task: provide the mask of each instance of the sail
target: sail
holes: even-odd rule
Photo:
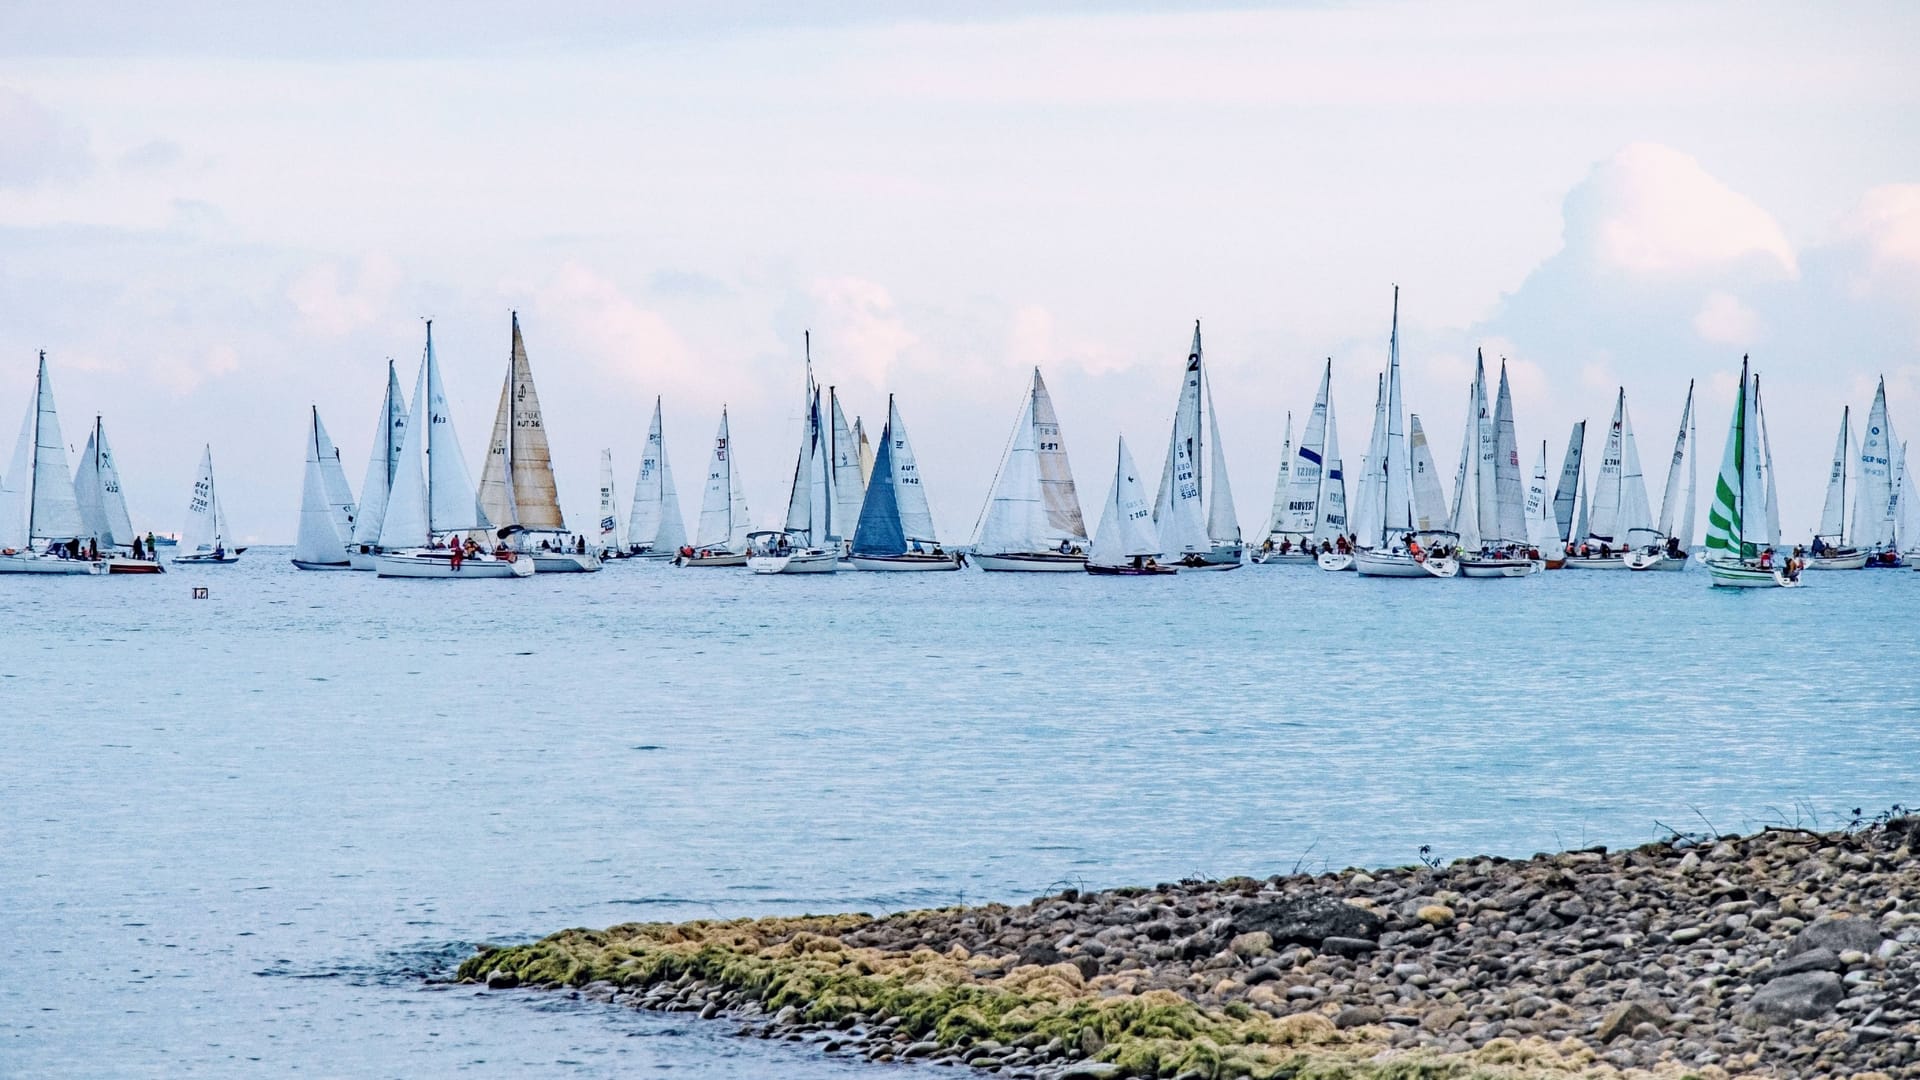
[[[1056,550],[1062,542],[1084,546],[1088,540],[1060,428],[1047,389],[1036,366],[974,542],[976,550],[991,553],[1028,553]]]
[[[1063,540],[1075,544],[1087,544],[1088,536],[1059,421],[1049,392],[1036,366],[1032,390],[1032,422],[1035,442],[1042,522],[1037,538],[1041,541],[1039,550],[1053,550]]]
[[[487,459],[478,493],[480,508],[490,522],[502,525],[518,524],[531,531],[565,532],[566,527],[559,503],[543,416],[516,312],[512,317],[510,368],[504,380]]]
[[[1878,385],[1861,439],[1853,517],[1854,541],[1857,545],[1875,550],[1885,549],[1895,542],[1895,520],[1888,509],[1897,505],[1898,489],[1892,482],[1898,443],[1888,416],[1883,378]]]
[[[29,528],[27,517],[29,482],[32,474],[33,434],[38,415],[37,400],[31,398],[17,438],[14,452],[4,473],[0,473],[0,550],[20,550],[29,546]]]
[[[113,456],[101,419],[98,417],[74,480],[77,500],[86,531],[94,537],[102,548],[130,545],[134,534]]]
[[[1747,441],[1751,409],[1748,387],[1748,367],[1743,357],[1740,386],[1730,421],[1729,431],[1708,514],[1705,548],[1710,558],[1739,559],[1750,553],[1744,538],[1746,498],[1749,474],[1748,460],[1752,457]]]
[[[1851,449],[1849,428],[1850,408],[1843,405],[1843,414],[1833,454],[1828,484],[1816,536],[1832,541],[1837,545],[1845,545],[1845,508],[1847,492],[1848,464]]]
[[[1154,506],[1154,520],[1168,549],[1179,552],[1208,552],[1213,548],[1203,507],[1202,444],[1202,348],[1198,322],[1184,372],[1163,472]]]
[[[1311,536],[1320,533],[1321,506],[1319,500],[1325,472],[1324,461],[1328,454],[1327,443],[1331,364],[1330,359],[1326,364],[1301,441],[1283,466],[1287,492],[1281,513],[1277,514],[1275,531],[1302,536]],[[1291,432],[1291,416],[1289,412],[1289,436]]]
[[[1228,477],[1223,442],[1220,436],[1217,414],[1212,402],[1210,380],[1203,379],[1209,439],[1211,444],[1208,467],[1210,486],[1207,511],[1207,532],[1212,545],[1234,545],[1240,543],[1242,535]]]
[[[1293,453],[1293,421],[1290,409],[1285,415],[1282,456],[1276,479],[1272,505],[1268,520],[1268,534],[1280,534],[1291,520],[1286,508],[1290,489],[1290,476]]]
[[[354,533],[356,518],[355,499],[346,477],[338,448],[331,439],[315,408],[313,413],[314,433],[320,474],[326,502],[342,546],[350,542]]]
[[[186,522],[181,532],[180,547],[190,553],[205,553],[213,551],[218,533],[214,499],[215,494],[209,446],[205,447],[187,509]]]
[[[295,547],[292,557],[296,562],[337,565],[346,563],[347,534],[342,532],[329,498],[327,481],[323,473],[323,461],[330,457],[337,463],[337,453],[329,446],[322,448],[323,432],[316,408],[312,408],[306,447],[301,509]]]
[[[1377,378],[1376,403],[1368,450],[1362,460],[1362,470],[1357,495],[1356,513],[1352,515],[1352,531],[1359,539],[1359,545],[1370,548],[1377,544],[1384,529],[1386,488],[1384,482],[1384,465],[1387,437],[1385,378],[1383,374]]]
[[[861,467],[858,444],[852,434],[834,388],[829,387],[831,426],[831,457],[833,473],[834,517],[830,530],[835,536],[851,537],[860,518],[866,482]]]
[[[813,504],[816,457],[819,445],[818,430],[818,395],[808,358],[802,412],[800,445],[793,475],[784,527],[787,532],[807,537],[815,543],[824,544],[826,538],[824,530],[816,537],[814,527],[817,512],[822,517],[828,512],[826,507],[815,508]],[[807,347],[810,355],[810,332],[807,336]]]
[[[600,457],[599,484],[599,511],[595,543],[600,551],[625,551],[626,544],[621,534],[617,504],[616,487],[611,448],[603,448]]]
[[[1137,556],[1159,556],[1162,548],[1137,470],[1122,435],[1118,442],[1115,476],[1098,529],[1092,541],[1088,559],[1091,564],[1105,566],[1122,566]]]
[[[429,322],[426,351],[427,397],[428,408],[425,446],[427,461],[428,522],[432,533],[489,529],[491,521],[479,507],[470,473],[457,439],[432,342]],[[543,453],[545,446],[543,437],[539,444]]]
[[[1515,539],[1502,530],[1498,497],[1497,427],[1492,400],[1487,391],[1483,359],[1477,351],[1471,406],[1469,412],[1474,451],[1470,460],[1471,480],[1475,488],[1473,502],[1477,517],[1476,525],[1483,544]],[[1477,543],[1469,546],[1470,550],[1481,545]]]
[[[1524,511],[1528,545],[1542,554],[1555,554],[1560,544],[1556,523],[1552,515],[1551,502],[1547,486],[1547,443],[1542,440],[1540,454],[1528,489]]]
[[[428,404],[427,386],[428,359],[423,357],[412,399],[412,406],[405,425],[400,457],[376,542],[379,547],[390,550],[424,546],[430,541],[425,458],[419,443],[429,429],[422,415]]]
[[[1690,541],[1690,536],[1679,536],[1675,528],[1691,533],[1691,521],[1681,519],[1681,503],[1691,497],[1691,460],[1693,453],[1689,438],[1692,420],[1693,386],[1690,382],[1662,497],[1660,515],[1656,528],[1661,537],[1676,537],[1684,548]]]
[[[1518,456],[1517,431],[1506,366],[1503,359],[1494,414],[1494,493],[1497,505],[1498,537],[1512,544],[1528,540],[1528,528],[1525,516],[1525,493]]]
[[[1907,445],[1902,443],[1897,457],[1895,490],[1898,508],[1893,542],[1897,549],[1903,552],[1910,552],[1920,546],[1920,492],[1916,492],[1916,485],[1913,471],[1908,469]]]
[[[666,546],[659,539],[665,520],[666,496],[669,489],[665,479],[661,399],[657,396],[631,501],[627,537],[629,543],[659,550]]]
[[[1485,541],[1481,528],[1480,483],[1479,471],[1481,418],[1483,414],[1482,385],[1477,375],[1470,387],[1465,429],[1462,436],[1459,460],[1455,476],[1452,519],[1449,527],[1458,535],[1460,548],[1465,551],[1478,551]]]
[[[687,543],[686,528],[669,455],[663,443],[660,453],[661,483],[663,494],[660,529],[654,541],[656,550],[677,550]]]
[[[376,545],[381,535],[390,495],[404,449],[408,409],[392,360],[387,363],[389,377],[372,445],[367,472],[361,490],[360,504],[352,538],[356,545]]]
[[[882,441],[892,447],[892,473],[901,526],[907,539],[931,544],[937,542],[937,535],[932,517],[928,498],[905,425],[893,397],[889,394],[889,417],[886,430],[890,437]],[[876,470],[884,479],[887,474],[881,471],[876,460]]]
[[[1449,516],[1447,500],[1422,427],[1415,413],[1410,419],[1409,437],[1413,510],[1413,528],[1420,531],[1447,529]]]
[[[1585,537],[1585,527],[1575,530],[1573,526],[1573,515],[1577,494],[1582,488],[1582,460],[1586,420],[1580,420],[1573,425],[1553,499],[1553,512],[1561,542]]]
[[[1397,337],[1397,304],[1398,290],[1395,286],[1393,327],[1390,339],[1390,359],[1388,379],[1387,434],[1382,481],[1385,489],[1382,541],[1389,544],[1412,526],[1412,509],[1409,488],[1412,476],[1402,418],[1405,414],[1403,405]]]
[[[1326,412],[1326,434],[1323,457],[1323,479],[1319,496],[1321,506],[1318,525],[1312,537],[1317,541],[1330,541],[1347,532],[1346,498],[1344,477],[1338,442],[1337,427],[1333,406],[1329,399]]]
[[[1763,492],[1764,510],[1759,517],[1764,524],[1764,544],[1776,547],[1780,542],[1780,534],[1777,479],[1770,447],[1770,439],[1765,418],[1758,374],[1753,378],[1753,405],[1760,446],[1759,458],[1761,483],[1757,490]]]
[[[1618,544],[1624,539],[1624,526],[1620,523],[1622,438],[1624,406],[1624,388],[1617,392],[1616,407],[1612,415],[1588,514],[1588,538],[1595,544]]]
[[[26,517],[23,535],[26,542],[45,540],[68,540],[87,536],[66,455],[66,443],[62,437],[44,353],[41,352],[35,392],[23,434],[28,451],[24,457],[16,450],[15,463],[6,480],[15,487]]]
[[[853,434],[857,444],[861,473],[862,491],[870,480],[875,464],[875,455],[864,429],[861,419],[856,417],[854,423]]]
[[[874,481],[867,486],[852,548],[855,555],[898,555],[908,550],[909,535],[903,525],[899,496],[901,492],[899,467],[893,451],[895,440],[891,423],[892,411],[890,402],[890,420],[883,430],[876,458]]]
[[[1629,413],[1625,409],[1623,393],[1621,405],[1621,460],[1620,501],[1616,523],[1623,541],[1627,543],[1645,542],[1650,538],[1645,535],[1634,537],[1633,533],[1649,533],[1653,530],[1654,520]]]
[[[707,480],[694,546],[711,550],[726,549],[738,553],[745,550],[745,535],[751,528],[742,487],[733,459],[727,411],[724,407],[710,457]]]

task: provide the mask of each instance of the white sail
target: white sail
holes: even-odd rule
[[[1681,513],[1675,524],[1677,537],[1683,550],[1690,550],[1695,527],[1698,487],[1697,483],[1698,459],[1697,415],[1690,407],[1691,401],[1688,409],[1687,450],[1687,472]]]
[[[1154,557],[1162,554],[1162,543],[1156,531],[1151,512],[1133,460],[1122,435],[1118,442],[1115,476],[1098,529],[1092,541],[1088,563],[1103,566],[1126,565],[1134,557]]]
[[[94,537],[101,548],[130,545],[134,534],[113,456],[101,419],[96,416],[96,425],[90,436],[74,479],[76,497],[86,531]]]
[[[338,448],[333,442],[315,408],[313,413],[314,435],[317,448],[318,464],[325,499],[343,550],[352,539],[355,530],[357,509],[354,496],[346,477]]]
[[[1557,557],[1560,543],[1557,526],[1552,514],[1550,494],[1547,485],[1547,444],[1543,439],[1538,460],[1528,489],[1525,510],[1527,541],[1530,547],[1549,557]]]
[[[870,480],[875,463],[875,456],[860,418],[856,417],[854,421],[853,435],[858,447],[858,456],[860,464],[862,491]]]
[[[373,441],[352,538],[356,545],[376,545],[381,535],[392,488],[404,450],[408,409],[392,360],[388,364],[388,380]]]
[[[1898,504],[1899,489],[1894,483],[1894,465],[1899,444],[1888,415],[1883,378],[1878,385],[1861,439],[1853,517],[1854,541],[1856,545],[1873,550],[1883,550],[1894,544],[1896,519],[1888,510]]]
[[[1525,493],[1518,456],[1517,431],[1505,362],[1503,358],[1494,412],[1494,493],[1497,510],[1498,531],[1495,535],[1502,541],[1515,544],[1528,541],[1528,528],[1525,517]]]
[[[834,521],[833,468],[829,426],[825,420],[820,391],[810,369],[810,333],[806,337],[808,354],[802,420],[801,442],[797,456],[784,528],[790,533],[803,537],[813,546],[824,548],[840,539],[833,530]]]
[[[1623,415],[1625,406],[1624,389],[1617,392],[1616,403],[1609,426],[1595,485],[1592,490],[1593,501],[1588,507],[1588,539],[1597,547],[1601,544],[1618,545],[1624,541],[1624,528],[1618,520],[1621,497]]]
[[[563,532],[567,529],[560,507],[543,416],[516,312],[512,316],[509,367],[503,382],[489,449],[478,490],[479,508],[489,522],[500,526],[515,524],[533,532]]]
[[[611,448],[603,448],[600,455],[599,486],[599,510],[595,543],[597,551],[624,551],[627,545],[621,529],[617,504],[616,485]]]
[[[323,471],[323,461],[330,459],[338,464],[337,452],[329,445],[321,445],[325,437],[316,408],[311,408],[310,429],[306,444],[301,510],[295,547],[292,557],[296,562],[329,565],[341,565],[347,562],[346,547],[351,534],[343,531],[330,501],[327,481]]]
[[[1622,404],[1622,466],[1618,522],[1624,543],[1644,542],[1650,538],[1646,535],[1635,537],[1634,533],[1650,534],[1655,525],[1630,416],[1625,410],[1623,397]]]
[[[834,515],[830,531],[835,536],[851,538],[859,520],[865,492],[865,478],[862,471],[858,444],[851,431],[834,388],[830,387],[828,393],[830,405],[831,435],[830,449],[834,498]]]
[[[187,553],[202,554],[214,551],[220,536],[216,511],[215,492],[209,445],[203,449],[203,454],[188,505],[186,522],[181,532],[180,548]]]
[[[1585,538],[1589,533],[1589,509],[1591,500],[1587,483],[1583,474],[1579,482],[1577,514],[1573,523],[1572,536]]]
[[[1229,481],[1223,442],[1220,433],[1217,414],[1212,401],[1210,379],[1203,378],[1208,434],[1210,445],[1207,477],[1209,485],[1207,505],[1207,532],[1212,546],[1236,545],[1241,542],[1242,534]]]
[[[888,428],[891,440],[892,470],[901,528],[906,540],[932,543],[938,541],[930,506],[907,431],[893,396],[889,394],[889,415]]]
[[[1894,546],[1902,552],[1911,552],[1920,547],[1920,492],[1916,492],[1916,485],[1913,471],[1907,468],[1907,445],[1903,443],[1897,456],[1895,486],[1897,505]]]
[[[1753,403],[1750,395],[1747,362],[1743,357],[1740,387],[1730,421],[1729,430],[1715,487],[1715,495],[1709,509],[1705,546],[1707,557],[1718,560],[1736,560],[1755,554],[1754,543],[1745,535],[1749,524],[1750,494],[1755,489],[1752,464],[1757,456],[1751,443]]]
[[[401,456],[391,482],[391,488],[375,544],[387,550],[423,547],[430,541],[425,456],[422,447],[417,444],[425,440],[428,427],[424,418],[428,397],[426,391],[428,360],[423,356],[412,397],[412,405],[404,428],[406,433],[401,444]]]
[[[89,536],[81,514],[67,458],[44,352],[39,357],[36,387],[6,481],[14,493],[11,501],[25,521],[13,528],[17,535],[8,539],[7,546],[21,547],[43,540],[70,540]]]
[[[27,514],[29,500],[28,491],[32,474],[33,434],[38,414],[37,399],[30,399],[12,456],[4,473],[0,473],[0,550],[18,551],[29,547],[29,529]]]
[[[628,543],[656,551],[666,547],[659,537],[666,525],[667,496],[671,490],[666,478],[661,397],[657,396],[630,504],[630,515],[626,531]],[[676,550],[681,545],[675,544],[671,549]]]
[[[1332,541],[1348,531],[1345,483],[1333,405],[1329,399],[1326,414],[1326,436],[1324,444],[1319,523],[1313,536],[1314,541]]]
[[[1692,500],[1692,460],[1694,453],[1690,438],[1692,422],[1693,386],[1690,382],[1662,497],[1660,515],[1656,529],[1661,538],[1677,538],[1684,550],[1691,542],[1691,510],[1683,511],[1683,504]]]
[[[1409,442],[1413,515],[1412,527],[1418,531],[1447,530],[1449,514],[1447,499],[1430,451],[1425,434],[1417,415],[1410,416]]]
[[[1480,430],[1484,413],[1481,381],[1477,374],[1471,385],[1458,465],[1456,469],[1452,516],[1450,527],[1458,536],[1460,548],[1464,551],[1478,551],[1484,543],[1481,524],[1479,461],[1481,445]]]
[[[1583,539],[1585,535],[1585,525],[1577,530],[1573,528],[1573,515],[1577,496],[1583,485],[1582,461],[1586,420],[1580,420],[1573,425],[1553,498],[1553,513],[1561,542]]]
[[[1483,543],[1489,544],[1512,539],[1502,528],[1498,498],[1497,426],[1493,408],[1493,400],[1487,391],[1483,359],[1477,351],[1470,412],[1473,449],[1469,465],[1471,481],[1475,488],[1473,501],[1481,543],[1465,545],[1470,550],[1476,549]]]
[[[1846,546],[1845,512],[1848,489],[1848,460],[1851,455],[1850,422],[1850,407],[1843,406],[1842,421],[1837,435],[1821,517],[1816,536],[1838,546]]]
[[[1759,490],[1763,492],[1764,504],[1764,542],[1769,546],[1779,546],[1780,540],[1778,493],[1777,482],[1761,394],[1759,378],[1756,373],[1753,380],[1753,401],[1756,425],[1759,432],[1761,481]]]
[[[1321,512],[1320,495],[1325,475],[1325,460],[1328,455],[1328,438],[1331,363],[1330,359],[1323,370],[1322,378],[1300,443],[1283,465],[1288,489],[1276,518],[1275,531],[1297,536],[1317,536],[1321,530]],[[1289,436],[1291,432],[1291,416],[1289,412]]]
[[[1368,449],[1362,460],[1362,466],[1351,530],[1358,538],[1358,545],[1371,548],[1379,542],[1384,529],[1386,488],[1384,481],[1384,463],[1387,440],[1385,377],[1384,373],[1377,378],[1376,401]]]
[[[1293,455],[1293,421],[1290,409],[1285,415],[1282,457],[1279,465],[1267,530],[1270,535],[1278,535],[1284,532],[1292,519],[1287,509],[1287,505],[1291,487],[1290,478]]]
[[[1212,549],[1203,499],[1202,348],[1198,322],[1183,377],[1153,516],[1162,540],[1173,552],[1204,553]]]
[[[660,453],[661,481],[663,492],[663,506],[660,529],[654,542],[656,550],[677,550],[687,543],[686,528],[669,455],[663,443]]]
[[[407,432],[378,542],[386,550],[422,547],[441,534],[488,529],[489,521],[479,510],[471,478],[461,453],[439,373],[429,322],[425,349],[406,427]]]
[[[746,535],[751,529],[750,515],[747,509],[741,478],[737,474],[731,446],[727,411],[724,406],[709,461],[706,486],[694,546],[706,550],[726,549],[738,553],[744,552]]]
[[[1089,541],[1058,420],[1040,372],[1036,366],[974,542],[975,550],[992,554],[1035,553],[1056,551],[1062,542],[1084,547]]]
[[[1397,285],[1394,291],[1394,306],[1388,379],[1387,433],[1382,480],[1385,490],[1382,546],[1390,546],[1413,525],[1413,511],[1409,488],[1412,474],[1403,422],[1404,410],[1397,335]],[[1444,510],[1438,510],[1435,516],[1444,515]]]

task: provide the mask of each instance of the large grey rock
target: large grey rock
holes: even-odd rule
[[[1329,937],[1378,940],[1384,927],[1384,921],[1374,913],[1342,901],[1325,897],[1301,897],[1250,906],[1233,917],[1232,930],[1235,934],[1263,931],[1270,935],[1275,948],[1291,945],[1318,946]]]
[[[1667,1010],[1657,1002],[1628,1001],[1615,1005],[1604,1015],[1596,1032],[1596,1036],[1601,1043],[1608,1043],[1618,1036],[1632,1034],[1641,1024],[1654,1025],[1656,1037],[1658,1033],[1658,1025],[1667,1019]]]
[[[1838,956],[1830,949],[1822,947],[1810,949],[1790,955],[1759,976],[1763,980],[1771,980],[1812,971],[1840,971],[1843,966]]]
[[[1844,998],[1845,992],[1840,976],[1828,971],[1815,971],[1775,978],[1757,990],[1747,1004],[1742,1019],[1751,1026],[1758,1027],[1798,1020],[1811,1020],[1826,1015]]]
[[[1813,949],[1824,948],[1837,954],[1850,950],[1871,954],[1880,946],[1885,937],[1870,919],[1859,917],[1840,917],[1827,916],[1814,921],[1799,932],[1787,950],[1787,956],[1793,956]]]

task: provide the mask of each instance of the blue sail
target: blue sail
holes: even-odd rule
[[[867,487],[853,541],[852,553],[856,555],[890,556],[904,554],[907,548],[895,491],[891,428],[890,422],[883,431],[875,461],[871,481]]]

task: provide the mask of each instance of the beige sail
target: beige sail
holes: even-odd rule
[[[489,519],[497,525],[517,524],[530,531],[567,531],[560,507],[541,410],[516,314],[512,323],[512,353],[509,371],[504,383],[477,498]]]

